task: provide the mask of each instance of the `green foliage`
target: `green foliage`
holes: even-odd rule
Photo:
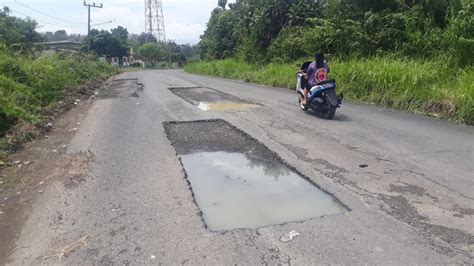
[[[13,17],[9,15],[8,9],[4,9],[0,14],[0,167],[6,151],[24,141],[33,138],[33,130],[27,129],[5,136],[13,126],[28,128],[35,128],[30,125],[42,121],[45,110],[51,107],[67,90],[91,80],[103,78],[114,72],[114,68],[109,65],[100,63],[97,58],[90,55],[74,52],[51,53],[38,56],[39,47],[37,43],[43,41],[42,37],[35,29],[37,25],[35,21]],[[56,35],[61,38],[68,34],[63,31],[58,31]],[[123,31],[117,31],[116,36],[124,37]]]
[[[463,66],[468,65],[474,65],[474,3],[470,0],[462,0],[462,7],[453,18],[451,23],[448,27],[448,31],[445,33],[445,41],[450,52],[454,55],[455,59],[457,59],[459,64]]]
[[[320,51],[339,59],[331,63],[333,74],[338,80],[339,88],[350,98],[396,108],[438,114],[470,124],[474,124],[474,69],[474,2],[470,0],[264,0],[239,0],[228,5],[229,11],[218,7],[214,10],[199,44],[202,60],[226,59],[209,62],[194,62],[185,68],[190,72],[239,79],[269,85],[293,88],[295,67],[288,63],[303,58],[312,58],[315,52]]]
[[[0,52],[0,96],[0,136],[4,135],[8,128],[19,122],[34,123],[41,120],[41,113],[42,109],[51,105],[61,96],[65,89],[73,87],[92,79],[103,78],[114,71],[112,67],[108,65],[100,63],[97,59],[80,53],[57,53],[45,55],[38,58],[14,55],[7,52]]]
[[[223,9],[225,9],[228,1],[226,0],[218,0],[218,6],[222,8]]]
[[[86,38],[85,43],[86,46],[90,44],[90,49],[100,55],[114,57],[119,57],[119,60],[128,53],[128,33],[126,29],[120,26],[116,28],[111,30],[111,32],[104,30],[99,31],[94,29],[91,30],[90,36]]]
[[[453,96],[454,100],[454,104],[456,107],[456,114],[461,120],[467,124],[474,125],[474,67],[458,74],[459,78],[455,86],[460,89],[455,91]],[[448,91],[447,94],[451,94]]]
[[[39,102],[35,97],[31,88],[19,83],[8,77],[0,74],[0,132],[8,128],[8,124],[18,119],[29,122],[34,122],[38,121],[38,110]]]
[[[447,58],[440,58],[433,60],[407,59],[385,56],[361,60],[360,59],[336,60],[330,63],[332,69],[331,76],[337,80],[338,88],[347,98],[364,102],[375,103],[380,105],[399,109],[431,113],[458,120],[468,124],[474,124],[474,69],[460,70],[454,70],[446,64]],[[189,64],[184,68],[187,72],[200,74],[211,75],[242,80],[266,85],[282,87],[293,89],[295,85],[295,74],[297,70],[296,63],[272,63],[262,66],[254,64],[249,64],[237,59],[227,59],[209,62],[197,62]]]
[[[242,58],[247,62],[263,62],[271,60],[292,61],[299,57],[306,57],[318,51],[344,56],[350,55],[352,57],[396,54],[402,56],[425,59],[447,54],[452,59],[450,63],[461,66],[472,65],[474,49],[474,10],[472,0],[425,0],[421,1],[405,0],[266,0],[259,1],[248,0],[240,0],[228,5],[230,9],[216,8],[212,13],[199,45],[202,59],[209,60],[237,57]]]
[[[39,49],[37,42],[38,43],[43,40],[42,36],[36,31],[37,24],[35,21],[28,19],[25,20],[9,15],[10,12],[8,8],[4,6],[3,10],[0,10],[0,44],[4,44],[9,49],[15,52],[26,53],[31,53]]]
[[[68,36],[65,30],[59,30],[53,33],[49,32],[45,33],[45,37],[46,36],[48,40],[52,41],[56,41],[67,40]]]
[[[136,48],[146,43],[156,43],[157,41],[153,34],[141,32],[143,33],[137,34],[129,34],[128,41],[129,45],[134,46],[132,47]]]
[[[44,41],[65,41],[82,42],[86,39],[86,35],[77,34],[71,33],[73,34],[69,34],[64,30],[58,30],[54,32],[47,31],[49,32],[40,33],[44,37]]]
[[[332,64],[334,76],[340,85],[341,91],[350,98],[405,110],[421,110],[432,107],[433,105],[440,104],[449,97],[452,84],[456,84],[457,72],[453,75],[452,71],[442,60],[430,61],[399,59],[391,57],[383,57],[364,60],[356,60],[354,59],[342,62],[336,62]],[[449,106],[440,106],[441,110],[434,110],[451,116]]]
[[[138,48],[138,54],[150,63],[154,69],[157,65],[158,61],[162,59],[166,54],[165,50],[164,49],[161,44],[155,43],[145,43]]]
[[[232,10],[224,10],[220,8],[217,8],[212,11],[211,17],[208,23],[208,27],[203,35],[199,46],[201,54],[201,58],[208,59],[219,59],[233,56],[235,53],[234,46],[235,48],[237,38],[234,29],[236,22],[235,17]]]

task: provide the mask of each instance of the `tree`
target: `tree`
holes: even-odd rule
[[[123,36],[123,31],[119,30],[120,33],[115,32],[115,36],[109,32],[104,30],[99,31],[95,29],[91,29],[90,35],[86,41],[86,43],[90,42],[90,46],[91,50],[96,52],[97,54],[106,56],[115,57],[119,57],[119,61],[123,56],[127,55],[128,49],[127,42],[123,40],[124,34]]]
[[[39,49],[38,43],[42,42],[44,37],[36,31],[37,24],[34,20],[28,19],[23,19],[12,16],[10,16],[10,11],[7,6],[2,9],[4,10],[0,10],[0,43],[4,44],[10,49],[15,52],[30,53],[34,51]]]
[[[129,44],[130,45],[136,48],[146,43],[156,43],[157,41],[153,34],[145,33],[141,32],[143,33],[137,34],[129,34],[128,42]]]
[[[68,39],[68,35],[65,30],[59,30],[54,33],[54,40],[57,41],[66,40]]]
[[[83,36],[79,34],[66,34],[68,33],[64,30],[59,30],[55,32],[46,32],[42,34],[46,41],[60,41],[67,40],[71,41],[82,42],[83,41],[85,36]]]
[[[237,16],[234,15],[232,10],[223,10],[219,8],[215,8],[212,13],[207,28],[201,37],[201,41],[199,43],[199,47],[202,59],[220,59],[233,56],[236,48],[238,39],[236,34]]]
[[[128,33],[127,29],[121,26],[116,27],[118,28],[111,29],[111,32],[112,36],[119,40],[121,42],[122,42],[126,43],[128,38]]]
[[[138,48],[138,54],[146,60],[152,65],[152,68],[156,68],[155,67],[158,61],[162,59],[165,54],[165,51],[161,45],[157,43],[145,43]]]
[[[274,59],[294,60],[298,57],[310,56],[316,50],[343,55],[368,56],[392,53],[403,56],[425,58],[444,53],[462,65],[472,65],[474,61],[473,18],[473,0],[236,0],[226,6],[226,1],[218,0],[218,6],[212,12],[205,31],[198,43],[201,59],[214,60],[237,56],[249,62],[261,62]]]
[[[181,45],[180,46],[181,52],[183,53],[186,58],[195,58],[199,57],[199,50],[197,46],[198,45],[183,44]]]
[[[157,40],[153,34],[147,33],[141,33],[138,37],[138,43],[141,47],[142,44],[149,43],[156,43],[157,41]]]
[[[218,0],[218,6],[225,10],[226,9],[227,1],[228,0]]]

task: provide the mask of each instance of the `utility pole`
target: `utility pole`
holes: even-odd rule
[[[90,14],[90,9],[91,7],[96,8],[103,8],[103,4],[97,5],[94,3],[90,4],[90,3],[87,4],[85,0],[84,1],[84,6],[87,6],[88,8],[88,30],[87,34],[88,38],[88,50],[90,50],[90,43],[91,45],[90,34],[91,26],[90,21],[91,23]]]

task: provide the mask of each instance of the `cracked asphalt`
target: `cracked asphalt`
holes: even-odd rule
[[[293,91],[210,77],[191,75],[178,70],[132,72],[121,74],[113,90],[95,101],[67,147],[67,154],[86,152],[91,155],[88,174],[72,187],[58,181],[52,182],[37,199],[16,240],[7,264],[16,265],[58,264],[71,265],[104,265],[207,264],[215,265],[244,264],[474,264],[474,128],[419,115],[354,103],[345,102],[332,122],[300,111]],[[223,119],[267,147],[289,165],[340,200],[350,211],[343,214],[255,229],[241,229],[215,233],[205,228],[177,154],[165,131],[163,122],[204,120]],[[204,111],[170,91],[168,87],[207,87],[261,105],[255,108],[232,110]],[[293,229],[301,234],[292,241],[283,244],[279,238]],[[125,81],[136,78],[144,90],[131,89]]]

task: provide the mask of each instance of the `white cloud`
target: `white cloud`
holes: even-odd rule
[[[83,5],[82,0],[3,0],[0,3],[10,7],[37,20],[42,27],[37,30],[43,31],[55,31],[60,29],[64,29],[69,33],[75,33],[86,34],[87,30],[87,8]],[[199,37],[204,31],[212,10],[217,6],[217,0],[162,0],[165,23],[165,27],[167,39],[172,39],[180,43],[190,43],[194,44],[199,41]],[[103,9],[91,8],[91,15],[92,25],[112,20],[113,23],[97,26],[93,28],[109,30],[120,25],[126,28],[132,33],[139,33],[144,31],[144,0],[90,0],[87,2],[103,3]],[[49,17],[22,6],[15,2],[15,1],[58,18],[79,23],[69,23]],[[12,13],[23,18],[23,15]]]
[[[205,31],[205,26],[201,24],[186,24],[172,23],[166,28],[167,32],[167,39],[174,40],[178,43],[183,43],[183,44],[187,43],[196,44],[199,40],[199,36]]]

